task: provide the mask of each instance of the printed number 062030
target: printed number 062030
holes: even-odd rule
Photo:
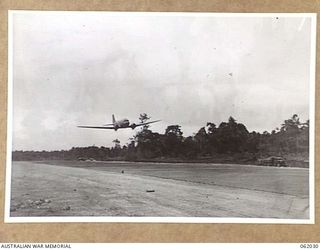
[[[305,249],[311,249],[309,248],[317,249],[319,245],[317,244],[300,244],[300,248]]]

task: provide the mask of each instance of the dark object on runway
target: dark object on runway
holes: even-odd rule
[[[259,164],[259,165],[274,166],[279,166],[277,167],[283,166],[283,167],[287,166],[286,162],[285,162],[284,158],[280,157],[272,156],[267,158],[261,159],[258,160]]]

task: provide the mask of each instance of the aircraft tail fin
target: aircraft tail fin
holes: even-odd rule
[[[114,114],[112,114],[112,120],[113,124],[116,122]]]

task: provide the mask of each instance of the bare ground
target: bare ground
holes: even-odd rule
[[[56,163],[52,165],[29,162],[12,162],[11,216],[170,216],[197,217],[227,217],[301,219],[307,219],[309,215],[308,182],[308,169],[276,168],[226,164],[176,164],[97,162],[93,163],[87,162],[80,163],[74,162]]]

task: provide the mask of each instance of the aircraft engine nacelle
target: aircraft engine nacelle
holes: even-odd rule
[[[137,124],[133,123],[129,126],[133,129],[135,129],[136,125]]]

